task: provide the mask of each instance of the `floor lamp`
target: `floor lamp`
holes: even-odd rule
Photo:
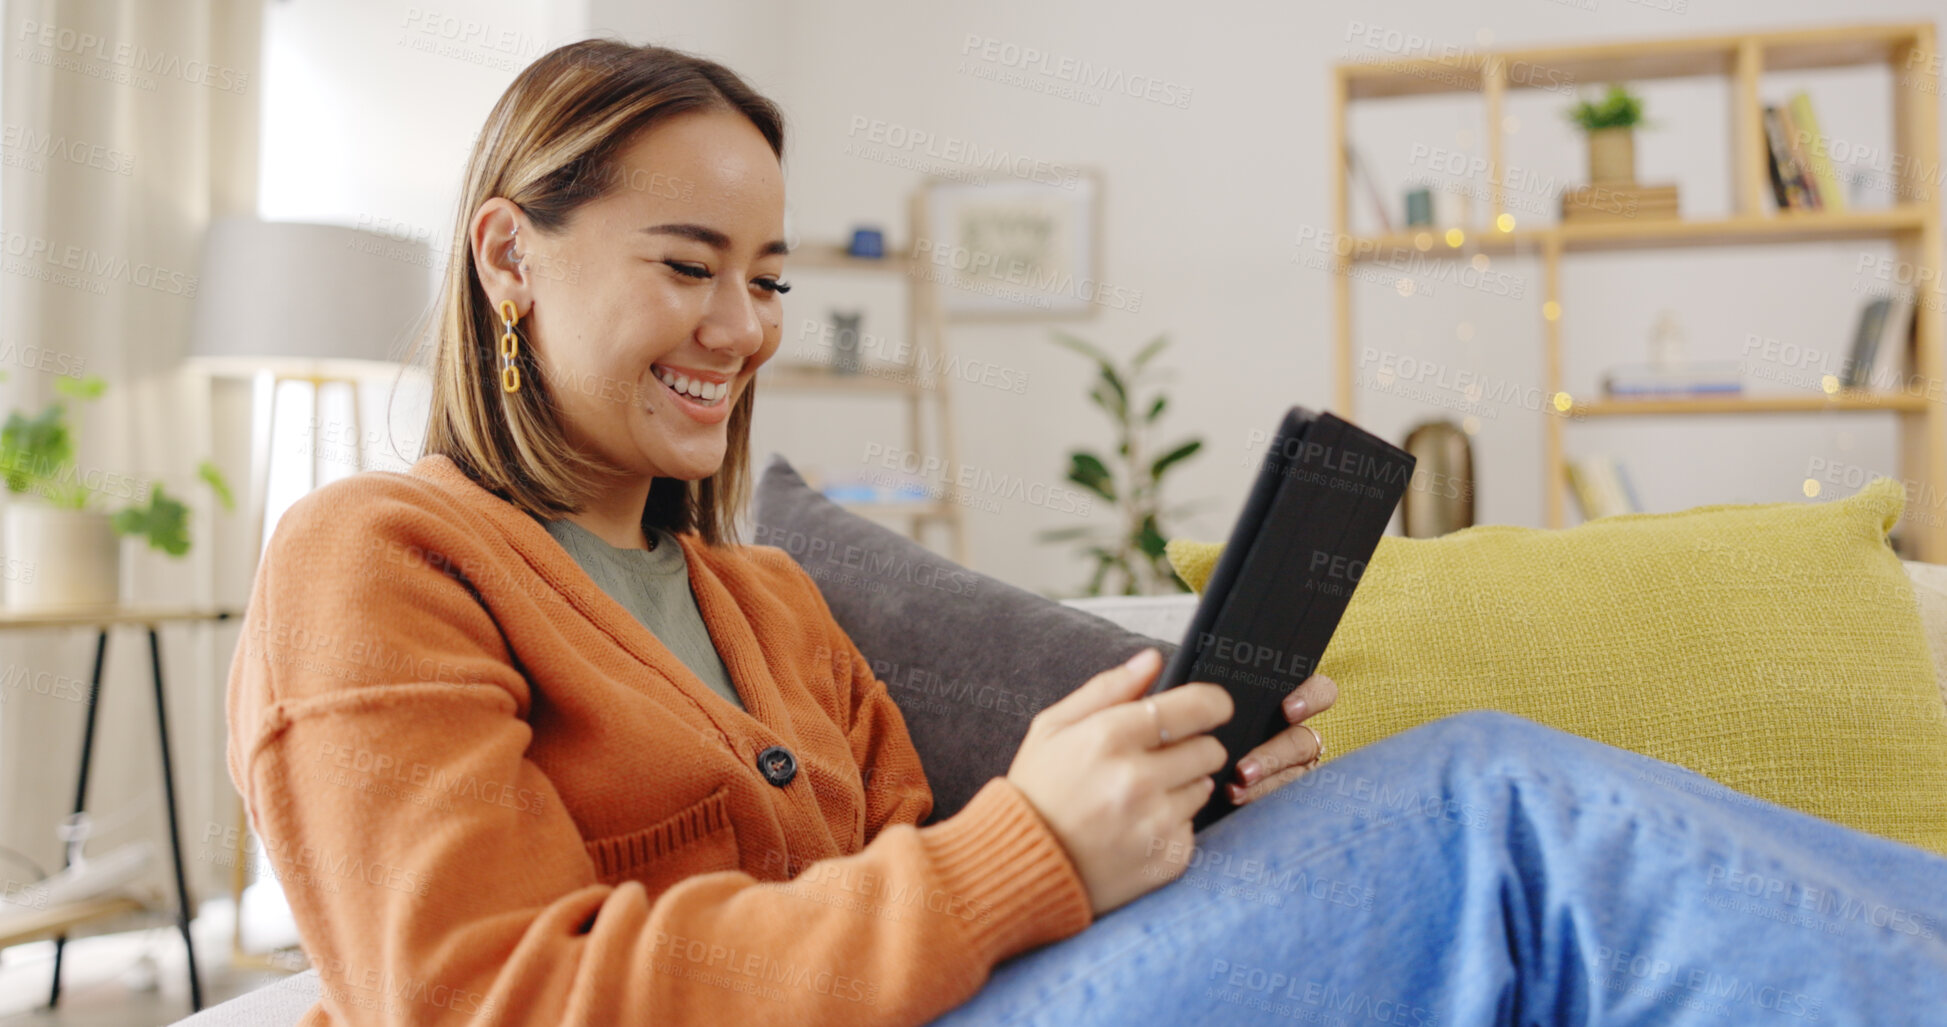
[[[289,380],[311,384],[314,413],[326,385],[343,385],[350,389],[355,469],[362,469],[364,436],[357,393],[360,380],[395,374],[430,303],[433,257],[428,245],[335,225],[278,222],[233,217],[214,220],[206,236],[189,362],[213,378],[244,378],[252,381],[252,461],[250,474],[251,580],[269,534],[266,521],[279,387]],[[248,821],[240,796],[236,808],[239,844],[231,878],[235,914],[231,959],[234,965],[271,965],[242,947],[243,894],[247,884]],[[313,435],[308,490],[318,483],[319,444]]]

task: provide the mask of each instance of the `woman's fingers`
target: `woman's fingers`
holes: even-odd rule
[[[1332,707],[1339,695],[1335,681],[1323,675],[1314,674],[1301,683],[1284,701],[1283,710],[1287,719],[1294,724]]]
[[[1169,803],[1173,822],[1188,821],[1204,806],[1214,788],[1216,778],[1206,775],[1180,785],[1169,792]]]
[[[1319,756],[1319,736],[1302,722],[1334,705],[1337,697],[1337,686],[1331,679],[1321,675],[1312,675],[1287,698],[1284,709],[1293,724],[1265,743],[1255,748],[1238,762],[1233,781],[1225,784],[1233,802],[1247,802],[1303,773],[1306,765]]]
[[[1234,783],[1225,785],[1226,792],[1232,804],[1240,806],[1256,800],[1301,777],[1308,773],[1310,768],[1303,766],[1294,766],[1273,774],[1269,777],[1261,779],[1247,788],[1241,788]]]
[[[1154,696],[1134,699],[1111,711],[1112,721],[1110,727],[1116,738],[1133,748],[1151,749],[1207,732],[1228,721],[1234,711],[1234,703],[1227,691],[1220,686],[1205,682],[1194,682],[1166,690]]]
[[[1092,714],[1125,702],[1142,693],[1160,670],[1162,664],[1160,651],[1148,646],[1122,664],[1099,673],[1069,694],[1041,711],[1034,719],[1049,731],[1057,731],[1082,720]]]
[[[1222,770],[1227,761],[1227,753],[1222,744],[1208,733],[1166,746],[1152,754],[1162,784],[1167,788],[1176,788],[1199,777],[1211,777]]]

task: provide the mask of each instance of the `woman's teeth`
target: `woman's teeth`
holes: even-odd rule
[[[659,367],[654,367],[653,372],[658,379],[674,391],[690,396],[705,406],[715,405],[727,395],[730,387],[729,383],[710,383]]]

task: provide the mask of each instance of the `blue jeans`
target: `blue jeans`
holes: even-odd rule
[[[1947,1024],[1947,859],[1767,803],[1675,766],[1502,714],[1481,712],[1448,717],[1338,758],[1227,817],[1198,836],[1193,851],[1158,854],[1188,866],[1181,878],[1099,919],[1085,932],[1003,962],[976,996],[936,1024],[1325,1024],[1422,1026],[1493,1024]]]

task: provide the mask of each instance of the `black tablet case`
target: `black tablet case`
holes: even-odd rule
[[[1214,571],[1181,647],[1150,689],[1150,694],[1194,680],[1223,685],[1234,698],[1234,717],[1213,732],[1230,754],[1218,782],[1230,781],[1237,761],[1289,725],[1281,710],[1283,699],[1315,670],[1411,478],[1415,457],[1332,415],[1294,406],[1286,413]],[[1236,809],[1220,786],[1192,823],[1199,831]]]

